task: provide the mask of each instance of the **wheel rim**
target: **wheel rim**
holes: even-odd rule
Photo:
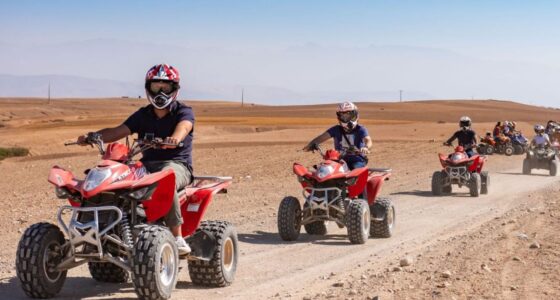
[[[370,225],[370,215],[369,211],[365,210],[364,211],[362,217],[363,224],[362,229],[364,234],[368,234],[369,233]]]
[[[389,229],[391,229],[393,228],[394,220],[394,208],[392,205],[387,213],[387,217],[386,215],[387,222]]]
[[[62,271],[53,271],[59,261],[61,256],[60,249],[60,244],[55,241],[51,241],[46,247],[43,256],[43,268],[45,276],[49,282],[53,283],[57,281],[62,275]]]
[[[175,268],[176,263],[172,246],[168,243],[163,246],[161,251],[160,264],[160,279],[162,283],[166,286],[170,285],[174,278]]]
[[[223,252],[224,253],[223,264],[224,269],[229,272],[233,267],[235,258],[235,247],[232,239],[231,238],[227,238],[224,243],[224,247]]]

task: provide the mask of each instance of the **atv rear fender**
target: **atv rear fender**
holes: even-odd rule
[[[379,194],[381,190],[381,187],[384,181],[389,179],[391,175],[391,173],[387,172],[383,173],[373,173],[368,176],[367,184],[366,189],[367,187],[367,200],[369,205],[372,205]]]
[[[189,187],[185,189],[187,198],[181,205],[181,214],[184,222],[181,227],[183,237],[191,236],[197,229],[214,195],[220,192],[225,192],[227,187],[231,184],[231,179],[226,181],[221,181],[209,185]],[[194,180],[197,180],[196,176]]]

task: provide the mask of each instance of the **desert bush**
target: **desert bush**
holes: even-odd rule
[[[21,156],[25,156],[29,154],[29,150],[27,148],[17,147],[4,148],[0,147],[0,160],[9,157]]]

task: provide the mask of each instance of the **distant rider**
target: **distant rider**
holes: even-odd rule
[[[536,134],[533,138],[531,142],[531,146],[534,147],[547,147],[551,146],[551,143],[549,137],[545,132],[545,130],[544,126],[538,124],[534,126],[534,130]]]
[[[471,129],[472,121],[468,116],[464,116],[460,118],[459,126],[460,124],[460,130],[456,131],[451,138],[450,138],[443,144],[447,146],[451,146],[451,143],[456,139],[458,140],[458,144],[464,148],[466,154],[470,157],[474,155],[473,147],[477,144],[476,137],[476,133]]]
[[[558,123],[552,120],[549,120],[545,129],[545,133],[550,136],[551,135],[556,132],[559,128],[560,127]]]
[[[149,149],[142,152],[143,157],[141,160],[148,171],[155,172],[170,168],[175,172],[176,189],[180,189],[188,185],[192,180],[192,146],[194,115],[192,109],[175,100],[178,94],[180,77],[177,69],[166,64],[154,65],[148,70],[145,80],[145,90],[150,104],[141,108],[130,116],[124,123],[116,127],[103,129],[98,131],[102,136],[104,142],[113,142],[121,139],[133,133],[137,133],[139,138],[163,138],[165,143],[174,144],[183,143],[183,147],[165,146],[160,149]],[[182,237],[181,226],[183,222],[178,196],[175,190],[172,208],[163,219],[175,237],[180,256],[187,254],[192,250]],[[82,145],[87,145],[85,136],[80,136],[76,141]]]
[[[351,102],[347,101],[339,104],[336,113],[339,124],[330,128],[322,134],[313,139],[310,143],[303,148],[304,151],[312,151],[314,145],[322,143],[333,137],[334,141],[334,146],[337,151],[344,151],[352,148],[358,150],[354,152],[348,152],[341,158],[347,163],[350,170],[366,166],[368,161],[367,156],[370,152],[372,145],[372,140],[366,128],[358,123],[358,107]]]

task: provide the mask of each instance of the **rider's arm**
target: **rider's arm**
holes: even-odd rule
[[[331,138],[331,136],[328,131],[327,131],[313,139],[310,143],[303,148],[304,151],[311,151],[312,149],[312,145],[316,144],[320,144],[326,141]]]
[[[179,122],[176,126],[172,136],[166,138],[165,142],[172,144],[178,144],[185,139],[185,138],[191,131],[193,127],[193,123],[192,122],[187,120],[184,120]],[[164,146],[161,148],[176,148],[173,146]]]
[[[373,144],[372,142],[372,138],[368,135],[363,138],[363,141],[365,145],[365,147],[359,150],[364,154],[368,154],[370,151]],[[364,149],[365,148],[367,149]]]
[[[131,134],[130,130],[126,125],[122,124],[118,126],[113,128],[107,128],[97,131],[97,133],[101,134],[102,137],[104,142],[108,143],[117,141]],[[86,139],[86,135],[83,135],[79,137],[78,136],[77,143],[81,145],[85,145],[84,143]]]
[[[452,137],[447,140],[444,144],[451,144],[457,137],[458,132],[455,132]]]

